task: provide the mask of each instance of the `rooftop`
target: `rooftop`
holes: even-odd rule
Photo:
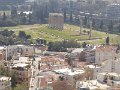
[[[87,65],[86,67],[94,69],[95,68],[101,68],[95,65]]]
[[[76,49],[75,49],[71,52],[74,53],[80,53],[85,49],[83,48],[78,48]]]
[[[25,63],[21,64],[23,63],[19,63],[17,64],[16,64],[12,67],[19,67],[23,68],[29,65],[30,64],[23,64]]]
[[[100,83],[96,80],[91,80],[89,81],[83,81],[77,82],[77,87],[84,88],[89,88],[91,90],[101,89],[102,90],[109,90],[107,89],[111,87],[105,84]]]
[[[10,77],[0,76],[0,81],[10,81],[12,79]]]
[[[77,69],[75,70],[74,68],[73,72],[71,69],[67,68],[63,69],[54,70],[54,72],[61,74],[69,75],[73,76],[79,74],[83,74],[85,71],[81,69]]]
[[[29,60],[29,57],[19,57],[19,60],[15,60],[14,59],[13,64],[22,63],[27,63],[31,62],[27,60]]]

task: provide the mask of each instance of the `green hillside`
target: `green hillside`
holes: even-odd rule
[[[105,42],[105,38],[108,36],[110,36],[110,39],[111,43],[118,43],[120,40],[120,36],[115,34],[107,34],[106,32],[102,32],[94,30],[92,30],[92,36],[90,41],[89,39],[89,35],[86,33],[90,30],[89,29],[83,28],[82,31],[83,34],[81,35],[79,35],[80,30],[79,30],[80,28],[78,26],[66,24],[64,26],[64,30],[60,31],[60,30],[48,28],[48,25],[46,24],[44,24],[40,25],[37,24],[33,25],[22,25],[14,27],[4,27],[10,30],[13,30],[18,34],[19,31],[25,31],[26,33],[31,35],[32,37],[32,39],[40,38],[44,38],[45,39],[49,42],[50,41],[55,42],[53,41],[69,40],[75,40],[79,42],[85,42],[83,41],[95,44],[103,43]]]

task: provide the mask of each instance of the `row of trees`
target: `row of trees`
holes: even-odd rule
[[[59,41],[52,43],[54,42],[49,42],[48,45],[48,50],[51,51],[65,52],[67,51],[67,48],[80,48],[81,47],[80,44],[75,41],[69,41],[63,40],[65,41]]]
[[[0,31],[0,45],[8,45],[21,44],[27,44],[29,40],[30,38],[31,40],[31,36],[29,35],[25,35],[27,34],[23,31],[19,31],[18,37],[17,35],[16,35],[14,31],[8,31],[7,29],[5,30]],[[29,43],[30,43],[30,42],[29,41]]]
[[[24,4],[25,2],[25,0],[0,0],[0,8],[1,12],[3,10],[10,10],[10,6],[15,5]]]
[[[0,27],[11,26],[16,26],[17,24],[18,23],[9,18],[8,17],[5,12],[4,12],[0,21]]]
[[[112,33],[113,32],[119,32],[120,34],[120,23],[116,23],[115,21],[115,23],[111,20],[107,20],[107,22],[103,21],[104,20],[99,21],[99,24],[97,24],[98,22],[93,19],[92,22],[92,27],[98,30],[102,31],[106,30]]]

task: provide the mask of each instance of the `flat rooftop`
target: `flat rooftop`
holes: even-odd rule
[[[67,68],[63,69],[61,69],[55,70],[53,71],[59,74],[71,75],[72,76],[85,73],[85,71],[81,69],[73,69],[73,72],[71,69]]]
[[[30,64],[21,63],[17,63],[19,64],[16,64],[12,67],[17,67],[15,68],[19,67],[23,68],[29,65]]]
[[[107,90],[111,87],[106,84],[99,83],[97,80],[89,80],[87,81],[83,81],[77,82],[77,87],[84,88],[89,88],[90,90],[94,90],[98,89],[103,90]]]
[[[10,77],[0,76],[0,81],[10,81],[12,79]]]

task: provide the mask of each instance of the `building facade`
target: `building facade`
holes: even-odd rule
[[[107,60],[113,59],[116,55],[116,53],[117,47],[115,46],[105,45],[107,46],[102,46],[96,47],[95,58],[95,63],[99,65],[103,62]]]
[[[64,27],[64,16],[60,13],[50,13],[49,16],[49,22],[48,20],[49,24],[49,28],[53,28],[62,30]]]
[[[27,57],[32,56],[33,56],[34,52],[34,50],[33,46],[19,45],[11,45],[6,47],[6,51],[5,55],[7,56],[4,57],[10,58],[11,57],[12,59],[13,55],[15,60],[17,57],[14,57],[17,56],[19,54],[21,56],[29,56]],[[6,54],[7,52],[7,55]]]

